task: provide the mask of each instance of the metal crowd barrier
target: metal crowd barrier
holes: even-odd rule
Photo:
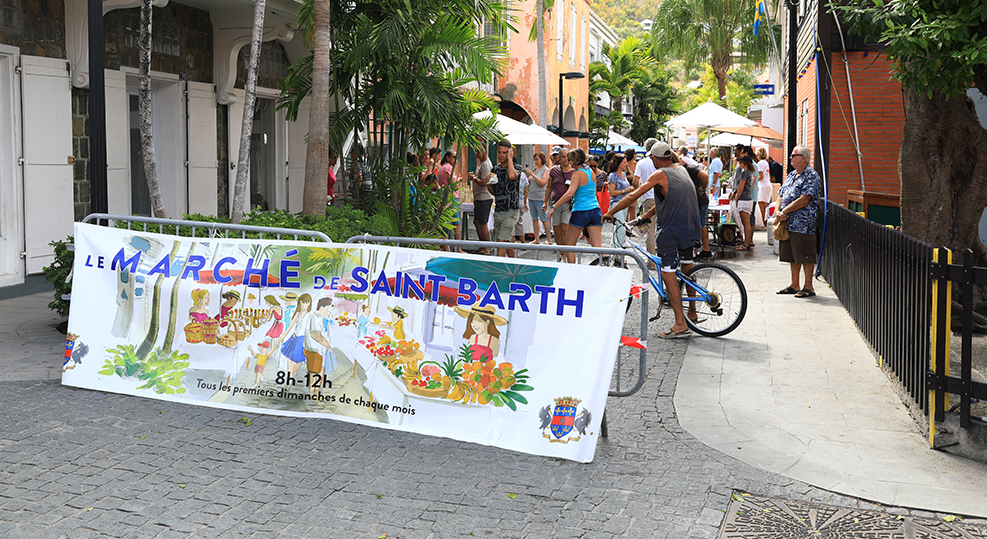
[[[234,224],[194,221],[179,219],[167,219],[137,216],[116,215],[101,213],[94,213],[85,217],[82,222],[89,223],[93,222],[97,223],[108,222],[113,226],[115,222],[128,222],[128,230],[133,230],[129,223],[143,223],[142,231],[147,232],[155,232],[148,229],[148,225],[157,225],[157,233],[166,233],[163,228],[175,226],[175,235],[180,235],[181,227],[190,227],[191,237],[196,237],[196,229],[206,229],[208,238],[222,237],[230,238],[230,232],[239,232],[242,239],[249,233],[259,234],[260,239],[264,239],[265,234],[271,235],[278,239],[285,237],[290,237],[295,240],[302,238],[310,238],[317,241],[331,242],[332,240],[324,233],[316,231]]]
[[[349,238],[345,243],[363,243],[448,246],[451,250],[455,248],[478,249],[483,248],[492,249],[506,249],[518,251],[531,251],[535,253],[535,260],[540,260],[541,253],[576,253],[578,263],[582,263],[582,255],[589,255],[595,258],[604,256],[633,258],[646,276],[648,270],[646,259],[638,253],[629,249],[513,243],[400,237],[363,235]],[[618,351],[614,377],[615,385],[609,392],[608,396],[619,397],[626,397],[634,394],[643,386],[645,374],[647,370],[647,350],[621,347]],[[622,389],[625,351],[638,350],[637,373],[633,383],[629,389]],[[640,292],[641,307],[640,338],[642,342],[647,341],[648,323],[648,286]],[[600,428],[603,436],[608,436],[605,412]],[[511,259],[496,259],[505,262]]]
[[[181,227],[188,227],[190,237],[199,237],[196,230],[204,229],[204,237],[213,238],[220,237],[229,238],[231,233],[238,233],[239,237],[246,238],[248,234],[258,234],[262,240],[267,234],[275,239],[289,238],[296,240],[301,238],[332,243],[331,239],[322,232],[292,229],[147,217],[94,213],[85,217],[82,222],[91,223],[106,223],[113,227],[118,222],[127,222],[127,230],[134,230],[131,224],[140,223],[142,231],[152,232],[155,225],[158,233],[181,235]],[[559,255],[566,253],[575,253],[578,263],[582,263],[583,255],[591,255],[594,259],[605,256],[618,257],[625,262],[627,257],[633,258],[644,275],[648,272],[646,259],[638,253],[628,249],[510,243],[363,235],[350,238],[345,243],[372,243],[406,245],[432,245],[471,249],[504,249],[533,252],[535,260],[541,260],[541,253]],[[638,349],[638,359],[636,376],[631,371],[630,378],[633,382],[629,388],[624,388],[624,357],[626,351],[635,349],[622,347],[618,350],[613,387],[607,395],[615,397],[625,397],[633,395],[643,386],[647,365],[647,349]],[[649,292],[647,286],[640,291],[641,312],[640,325],[640,340],[646,343],[648,328],[648,306]],[[603,436],[608,436],[605,412],[600,428]],[[165,227],[176,227],[173,233]],[[71,299],[70,294],[62,297],[67,300]]]
[[[331,239],[323,232],[303,230],[222,223],[204,222],[179,219],[167,219],[138,216],[118,215],[102,213],[94,213],[86,216],[81,222],[86,223],[107,224],[114,227],[116,222],[127,222],[127,230],[135,230],[130,224],[137,223],[143,223],[141,230],[145,232],[156,232],[148,229],[148,225],[157,225],[157,233],[172,233],[165,231],[165,227],[175,227],[174,235],[181,236],[181,227],[190,227],[190,237],[229,238],[231,232],[239,232],[240,238],[246,238],[246,234],[258,234],[262,240],[266,234],[278,239],[285,237],[290,237],[295,240],[304,238],[331,243]],[[61,299],[71,302],[71,294],[63,294]],[[203,229],[205,236],[197,236],[197,229]],[[74,252],[74,244],[68,244],[67,249]],[[71,271],[65,280],[67,284],[72,278]]]

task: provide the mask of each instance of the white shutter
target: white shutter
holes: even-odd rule
[[[127,91],[126,75],[120,70],[104,70],[105,88],[107,167],[107,192],[108,214],[131,215],[131,189],[129,161],[130,157],[129,106]]]
[[[20,58],[19,49],[0,44],[0,286],[14,285],[24,282],[24,263],[22,259],[24,233],[23,202],[21,168],[17,159],[21,156],[20,80],[16,70]]]
[[[54,240],[62,240],[73,232],[74,215],[73,193],[71,86],[66,60],[61,59],[21,56],[23,138],[26,269],[28,274],[38,273],[53,261],[53,249],[47,244]]]
[[[577,34],[577,10],[574,2],[571,6],[569,38],[569,63],[570,67],[575,67],[576,51],[578,47]]]
[[[189,194],[188,209],[189,213],[200,213],[204,215],[217,215],[217,150],[216,99],[213,84],[187,82],[188,111],[188,162]]]
[[[564,34],[564,22],[565,6],[564,2],[560,2],[555,14],[554,14],[556,30],[556,44],[557,60],[563,60],[564,40],[563,38]]]

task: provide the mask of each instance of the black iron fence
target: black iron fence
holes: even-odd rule
[[[975,267],[973,252],[968,249],[963,252],[963,265],[951,264],[950,251],[945,248],[938,248],[930,272],[934,282],[933,302],[934,306],[933,331],[933,362],[928,372],[928,386],[932,396],[932,416],[937,423],[945,420],[944,414],[949,406],[948,394],[960,395],[959,412],[961,428],[969,428],[971,423],[971,405],[974,399],[987,400],[987,384],[972,381],[972,337],[974,329],[974,285],[987,286],[987,268]],[[961,338],[960,365],[960,377],[950,376],[950,354],[951,310],[953,294],[951,289],[953,284],[959,285]],[[930,420],[930,431],[936,426]]]
[[[820,270],[865,337],[878,354],[883,365],[891,371],[922,411],[928,412],[928,391],[926,378],[930,363],[930,328],[932,312],[932,280],[930,275],[933,253],[931,246],[885,226],[865,219],[846,208],[830,202],[828,208],[824,245],[820,265]]]

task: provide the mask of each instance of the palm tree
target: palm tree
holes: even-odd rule
[[[590,64],[589,69],[589,91],[594,94],[605,92],[611,97],[611,111],[621,113],[624,100],[631,95],[631,91],[634,85],[648,79],[651,71],[657,68],[657,63],[649,54],[646,43],[641,39],[635,36],[629,36],[616,45],[612,47],[604,42],[602,52],[608,62],[597,61]]]
[[[252,31],[251,45],[247,76],[245,83],[245,98],[239,149],[236,180],[234,184],[233,203],[231,218],[232,223],[239,223],[243,216],[243,208],[246,201],[249,170],[250,142],[252,133],[253,117],[255,103],[257,74],[264,23],[264,13],[266,0],[255,0],[255,7]]]
[[[311,91],[313,95],[313,117],[319,92],[313,85],[328,80],[327,96],[334,93],[342,105],[325,120],[327,140],[338,148],[348,135],[374,121],[383,122],[390,128],[387,147],[371,149],[370,158],[377,207],[405,235],[436,234],[448,216],[447,206],[453,193],[448,189],[411,194],[410,179],[416,171],[409,171],[404,155],[410,150],[417,151],[436,137],[447,137],[445,141],[467,146],[479,138],[498,140],[493,119],[476,121],[471,114],[497,106],[494,100],[475,86],[490,82],[495,72],[500,72],[507,55],[500,37],[510,29],[505,7],[496,0],[442,0],[426,9],[398,0],[359,0],[338,6],[331,21],[333,39],[327,48],[333,70],[330,77],[315,74],[313,54],[294,65],[288,78],[278,108],[287,108],[290,118],[301,100]],[[476,27],[483,22],[496,26],[491,36],[476,36]],[[325,168],[318,170],[319,200],[324,201]],[[316,133],[309,131],[309,152],[311,157]],[[306,203],[312,203],[313,195],[306,191]],[[306,166],[306,186],[312,171]]]
[[[632,91],[634,98],[634,118],[633,125],[628,135],[632,140],[643,141],[650,137],[655,137],[662,126],[662,122],[677,112],[679,103],[677,97],[677,91],[671,85],[671,76],[661,68],[655,68],[649,75],[647,79],[641,81],[633,86]]]
[[[768,59],[771,50],[770,37],[766,35],[754,36],[752,25],[755,16],[756,0],[664,0],[659,7],[652,28],[653,47],[657,52],[684,60],[687,69],[701,63],[709,63],[717,80],[719,96],[722,100],[726,96],[728,71],[735,62],[762,66]],[[778,26],[767,29],[778,33]]]
[[[545,26],[544,17],[546,11],[551,10],[554,5],[554,0],[536,0],[535,13],[536,18],[529,37],[529,41],[536,41],[538,79],[538,98],[539,102],[538,119],[538,124],[543,128],[547,128],[547,105],[548,97],[547,86],[546,49],[544,35]]]
[[[312,100],[309,119],[309,137],[306,156],[305,176],[303,191],[303,214],[324,214],[326,210],[326,183],[329,166],[329,127],[330,59],[331,31],[330,24],[332,11],[329,0],[312,0],[312,5],[311,44],[313,52],[311,66]],[[341,150],[341,145],[337,145],[337,151]]]
[[[150,80],[150,69],[152,45],[152,11],[151,0],[142,0],[140,9],[141,27],[139,41],[139,89],[138,93],[139,107],[139,122],[142,156],[146,181],[147,181],[153,216],[159,218],[168,218],[165,211],[157,174],[153,137]]]
[[[728,74],[725,96],[719,100],[724,107],[738,114],[745,115],[754,97],[753,85],[755,81],[753,76],[748,73],[738,70],[730,70]],[[683,95],[684,110],[690,110],[708,101],[716,101],[719,96],[718,82],[711,67],[707,66],[704,74],[700,79],[702,86]]]

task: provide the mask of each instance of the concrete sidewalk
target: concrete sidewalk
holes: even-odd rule
[[[64,319],[46,307],[54,298],[54,291],[0,299],[0,366],[0,382],[19,381],[61,380],[62,362],[66,336],[55,329]]]
[[[773,255],[764,232],[757,232],[755,251],[725,262],[741,276],[748,290],[749,306],[746,318],[737,330],[721,339],[692,338],[677,383],[674,402],[680,425],[704,443],[746,463],[831,491],[889,505],[986,517],[987,513],[987,465],[930,449],[869,347],[832,290],[822,281],[815,281],[816,298],[800,298],[775,293],[789,284],[790,269]]]

